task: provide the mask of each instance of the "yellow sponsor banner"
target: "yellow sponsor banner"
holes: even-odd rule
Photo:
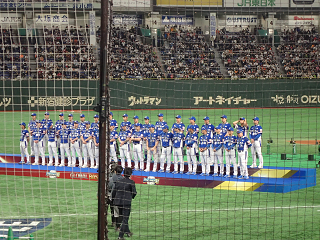
[[[262,183],[246,182],[230,181],[226,181],[215,187],[213,188],[216,189],[227,190],[244,191],[253,191],[257,189],[258,188],[264,184]]]
[[[157,0],[157,6],[193,6],[199,6],[214,7],[214,6],[218,7],[222,7],[222,0]]]

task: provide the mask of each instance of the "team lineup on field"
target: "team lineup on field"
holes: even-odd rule
[[[122,168],[127,165],[137,171],[170,172],[173,155],[174,174],[184,174],[183,150],[185,146],[188,165],[188,170],[185,174],[191,174],[196,175],[197,165],[201,162],[202,176],[210,176],[210,166],[214,166],[213,176],[231,177],[230,168],[233,164],[233,178],[248,179],[248,150],[250,147],[253,161],[250,168],[257,168],[256,155],[259,159],[259,168],[263,168],[263,158],[261,150],[262,127],[260,126],[258,117],[253,118],[253,126],[249,129],[247,120],[243,117],[233,122],[233,127],[227,121],[227,115],[221,115],[221,123],[216,127],[210,123],[210,119],[207,115],[203,119],[204,123],[200,129],[196,122],[196,117],[189,117],[190,123],[187,127],[181,122],[181,116],[176,114],[176,121],[171,127],[163,120],[164,114],[158,113],[158,120],[153,126],[148,116],[144,116],[144,124],[140,123],[138,115],[133,117],[134,122],[127,121],[129,116],[125,113],[118,133],[118,124],[111,111],[109,118],[110,122],[110,161],[118,162],[117,151],[117,146],[119,150]],[[21,155],[21,164],[31,164],[30,155],[35,155],[34,165],[38,165],[40,156],[42,165],[46,165],[45,154],[47,148],[49,155],[48,166],[65,166],[65,154],[67,157],[67,167],[76,167],[76,160],[78,156],[79,167],[86,168],[98,168],[99,158],[99,115],[94,115],[94,123],[87,122],[84,114],[80,114],[80,121],[73,120],[73,114],[68,114],[68,121],[64,120],[64,113],[59,113],[59,120],[54,123],[49,117],[50,113],[46,112],[44,120],[37,120],[36,114],[32,113],[28,127],[24,122],[20,123],[21,127],[20,147]],[[152,158],[154,162],[153,169],[149,169]],[[27,152],[30,143],[31,154]],[[156,168],[158,162],[160,162],[160,169]],[[240,170],[240,176],[238,176],[238,166]],[[224,155],[226,166],[224,167]],[[145,169],[144,161],[147,161]]]

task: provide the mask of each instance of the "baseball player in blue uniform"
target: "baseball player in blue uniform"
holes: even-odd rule
[[[29,155],[33,156],[34,154],[34,146],[33,133],[34,129],[38,128],[37,127],[36,120],[36,113],[32,113],[31,115],[32,121],[31,119],[28,125],[28,131],[31,136],[30,138],[31,138],[30,144],[31,150],[31,154]]]
[[[191,174],[196,175],[197,167],[197,159],[196,155],[198,148],[197,150],[198,135],[195,131],[195,127],[191,126],[190,126],[186,135],[185,140],[185,144],[187,149],[186,154],[187,152],[188,170],[189,171],[185,174]]]
[[[125,167],[125,160],[126,158],[127,162],[128,167],[131,167],[131,163],[130,148],[129,142],[131,137],[131,131],[126,129],[130,127],[126,124],[121,124],[121,130],[118,135],[118,139],[120,146],[120,152],[121,164],[124,169]]]
[[[213,137],[212,142],[213,156],[212,156],[214,167],[214,172],[213,177],[220,176],[218,177],[223,177],[224,171],[223,154],[222,149],[223,151],[223,146],[224,136],[221,132],[221,128],[220,125],[215,128],[216,133]],[[220,166],[220,173],[218,176],[218,163]]]
[[[99,165],[99,130],[95,130],[94,132],[93,130],[93,135],[94,151],[95,161],[96,165],[92,168],[98,169]]]
[[[123,121],[120,125],[120,132],[122,129],[123,125],[126,125],[126,131],[130,131],[131,134],[132,130],[132,125],[130,121],[128,121],[128,116],[129,115],[125,114],[121,117],[123,117]]]
[[[92,132],[93,130],[94,132],[97,131],[99,131],[99,115],[95,114],[97,115],[94,115],[94,121],[91,125]]]
[[[208,128],[204,126],[202,126],[201,130],[202,134],[199,139],[199,143],[200,159],[201,164],[202,168],[202,173],[199,175],[204,176],[209,176],[210,171],[210,167],[212,164],[212,163],[209,150],[211,145],[211,135],[212,134],[208,133]]]
[[[85,116],[84,114],[81,114],[80,117],[79,127],[81,131],[85,130],[86,129]]]
[[[118,125],[117,121],[113,118],[113,114],[111,111],[109,114],[109,118],[110,124],[114,124],[114,130],[117,130],[118,129]]]
[[[253,162],[251,166],[249,167],[253,168],[257,167],[256,160],[256,152],[258,155],[259,161],[260,163],[258,167],[259,168],[263,168],[263,158],[261,149],[262,143],[262,128],[259,124],[259,119],[258,117],[254,117],[253,119],[254,127],[253,125],[250,129],[250,137],[252,145],[251,151]]]
[[[42,126],[40,121],[38,120],[36,120],[37,127],[32,131],[33,138],[34,144],[35,158],[35,162],[31,165],[38,165],[39,163],[39,153],[42,159],[42,164],[44,167],[45,163],[45,155],[43,147],[43,138],[46,132],[46,131]]]
[[[184,172],[184,168],[183,151],[183,147],[185,136],[183,133],[181,133],[180,129],[176,126],[174,130],[176,132],[174,132],[172,141],[173,143],[173,150],[174,166],[174,170],[173,174],[177,174],[178,172],[178,163],[180,163],[180,173],[183,174]]]
[[[116,153],[116,142],[118,138],[118,134],[116,130],[115,132],[115,126],[116,126],[114,122],[113,122],[111,123],[110,124],[110,162],[112,161],[118,164],[118,161]]]
[[[157,133],[155,131],[155,127],[152,123],[149,128],[149,132],[146,136],[147,142],[147,152],[148,150],[147,158],[147,162],[145,172],[149,172],[150,170],[150,165],[152,157],[153,157],[154,163],[153,168],[153,172],[156,172],[158,159],[157,147],[159,143],[159,137]]]
[[[157,150],[156,155],[157,153],[157,159],[160,159],[161,151],[161,141],[160,137],[162,133],[163,129],[164,126],[167,125],[167,121],[166,123],[163,119],[164,115],[161,113],[160,113],[156,116],[158,116],[158,120],[155,124],[155,131],[159,138],[159,144],[157,144]]]
[[[73,129],[74,125],[73,114],[69,114],[68,117],[68,122],[65,123],[67,123],[67,127],[69,130]]]
[[[174,133],[174,129],[176,126],[180,129],[181,133],[184,133],[185,127],[184,123],[181,122],[181,117],[182,116],[178,115],[174,118],[176,118],[176,123],[174,123],[171,129],[171,132]]]
[[[138,171],[143,169],[144,159],[142,153],[142,144],[144,136],[143,131],[139,130],[141,129],[141,125],[140,123],[136,123],[134,124],[135,130],[131,136],[131,140],[133,148],[133,153],[134,157],[133,157],[135,164],[135,170]],[[140,168],[139,165],[139,161],[140,163]]]
[[[206,115],[203,119],[204,121],[204,125],[202,125],[201,130],[203,126],[204,127],[207,129],[207,134],[210,134],[211,139],[215,133],[215,129],[214,125],[210,123],[210,118],[207,116]]]
[[[92,142],[93,132],[91,128],[90,127],[90,122],[88,121],[86,121],[86,129],[81,132],[82,150],[84,162],[84,165],[79,167],[86,168],[88,167],[88,156],[89,154],[90,162],[90,167],[92,168],[95,166],[94,161],[94,159],[92,149]]]
[[[61,139],[58,136],[59,136],[59,132],[62,128],[62,122],[64,122],[64,115],[65,114],[61,113],[59,115],[59,120],[56,121],[55,128],[58,132],[57,131],[57,146],[59,154],[60,155],[61,155],[61,151],[60,146]]]
[[[55,159],[55,166],[59,166],[59,160],[57,152],[57,144],[56,142],[57,138],[56,134],[57,134],[55,127],[53,124],[54,123],[50,123],[49,122],[47,131],[48,139],[48,148],[49,158],[49,162],[48,166],[52,166],[53,164],[53,156]]]
[[[195,134],[196,132],[198,135],[199,131],[199,126],[194,122],[196,122],[196,118],[193,116],[192,116],[188,119],[190,120],[190,124],[188,125],[187,130],[187,132],[190,127],[194,127]]]
[[[249,139],[247,137],[243,136],[243,132],[239,130],[237,132],[238,137],[237,140],[238,162],[239,166],[240,164],[240,173],[241,175],[237,178],[242,179],[249,179],[248,172],[247,161],[248,163],[248,148],[251,147],[251,143]]]
[[[233,164],[234,172],[234,178],[237,178],[238,172],[238,168],[236,158],[236,151],[237,137],[233,135],[234,130],[231,126],[231,128],[229,128],[227,134],[224,139],[224,147],[226,159],[226,175],[223,177],[228,178],[230,178],[230,165]]]
[[[242,131],[245,137],[248,137],[248,132],[249,128],[246,120],[244,117],[240,117],[240,119],[234,122],[233,121],[234,129]]]
[[[48,129],[49,125],[48,127],[49,123],[52,123],[52,121],[49,117],[50,113],[49,115],[49,112],[45,112],[44,117],[45,117],[42,121],[42,126],[46,129]],[[44,147],[44,152],[48,143],[48,137],[47,133],[46,133],[43,139]]]
[[[19,164],[23,164],[25,163],[24,158],[25,156],[27,160],[26,164],[30,164],[30,157],[28,151],[29,133],[29,132],[26,128],[26,124],[23,122],[19,124],[21,126],[20,143],[21,161],[20,160]]]
[[[68,127],[69,124],[66,122],[62,122],[61,127],[62,125],[62,129],[59,130],[60,145],[61,155],[61,162],[60,167],[65,166],[65,153],[67,154],[68,164],[68,165],[66,166],[71,167],[71,157],[69,145],[69,140],[70,130]]]
[[[221,123],[217,126],[220,126],[222,135],[223,135],[223,137],[227,134],[227,130],[232,126],[227,122],[227,117],[226,115],[222,115],[221,118],[222,123]]]
[[[143,124],[142,129],[144,135],[143,144],[143,154],[145,161],[147,158],[147,147],[146,136],[149,132],[149,129],[151,124],[149,123],[150,119],[148,116],[145,116],[144,119],[145,124]]]
[[[80,148],[81,134],[81,130],[79,126],[79,122],[78,121],[74,121],[74,125],[73,129],[70,130],[70,134],[69,138],[70,142],[70,146],[72,155],[72,167],[75,167],[76,165],[76,154],[78,155],[79,165],[80,166],[84,165],[83,164],[82,155]]]
[[[163,131],[161,135],[162,149],[160,160],[160,168],[159,173],[164,172],[164,164],[166,160],[167,162],[166,172],[170,172],[171,163],[172,149],[172,145],[173,133],[169,132],[169,128],[167,124],[163,127]]]

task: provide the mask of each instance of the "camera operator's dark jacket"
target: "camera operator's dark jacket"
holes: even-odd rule
[[[137,193],[134,181],[126,177],[122,179],[119,179],[116,183],[115,181],[114,187],[112,190],[112,194],[113,204],[116,206],[131,206],[132,199],[134,199]]]

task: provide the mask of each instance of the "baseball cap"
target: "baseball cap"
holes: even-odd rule
[[[73,114],[69,114],[68,117],[73,117]]]
[[[189,119],[189,120],[193,120],[196,121],[196,118],[193,116],[192,115]]]
[[[221,126],[217,126],[217,127],[214,128],[216,129],[221,129]]]
[[[109,124],[111,125],[109,126],[115,126],[117,125],[113,122]]]
[[[229,126],[228,131],[234,131],[234,130],[231,126],[230,128]]]
[[[91,124],[90,123],[89,121],[85,121],[86,126],[87,124]]]
[[[144,119],[148,119],[149,121],[149,117],[147,116],[145,116]]]
[[[207,116],[206,116],[202,119],[205,120],[209,120],[211,119]]]
[[[45,115],[50,115],[49,112],[45,112],[44,116]]]
[[[122,118],[123,117],[128,117],[128,114],[123,114]]]
[[[59,116],[64,116],[64,114],[62,113],[60,113]]]
[[[148,127],[150,128],[154,128],[156,127],[152,124]]]
[[[32,113],[31,116],[36,116],[36,113]]]
[[[168,125],[164,125],[163,128],[164,129],[169,129]]]
[[[83,114],[81,114],[80,117],[81,118],[85,117],[85,115]]]
[[[203,126],[202,125],[201,130],[207,130],[207,128]]]
[[[140,127],[140,124],[139,123],[135,123],[134,126],[136,127]]]
[[[99,115],[95,114],[97,115],[94,115],[94,118],[99,118]]]
[[[259,118],[258,117],[254,117],[253,120],[258,121],[259,121]]]
[[[221,118],[227,118],[227,116],[226,115],[222,115]]]
[[[136,115],[132,118],[134,119],[138,119],[140,118]]]
[[[244,117],[240,117],[240,120],[246,120]]]
[[[79,124],[79,122],[78,121],[74,121],[74,124]]]
[[[195,130],[195,126],[192,125],[187,128],[190,129]]]
[[[237,130],[237,134],[242,133],[244,132],[240,130]]]
[[[160,113],[156,116],[161,117],[165,116],[161,113]]]
[[[18,125],[21,125],[26,126],[25,122],[23,122]]]
[[[109,115],[113,116],[113,113],[111,112],[110,111]]]
[[[181,118],[181,116],[180,115],[176,115],[175,119],[176,118]]]

